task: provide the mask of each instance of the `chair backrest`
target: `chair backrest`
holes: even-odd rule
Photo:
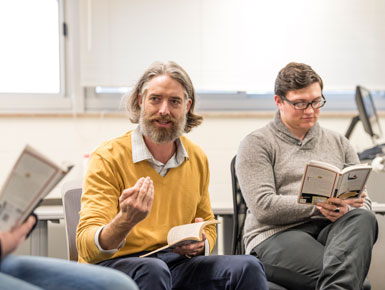
[[[68,250],[68,256],[70,260],[77,261],[78,259],[78,254],[76,244],[76,230],[79,220],[79,213],[81,205],[80,201],[82,193],[82,188],[78,187],[65,189],[63,186],[62,197],[63,205],[65,222],[66,226],[66,231]]]
[[[236,160],[236,156],[234,156],[231,162],[231,167],[230,165],[232,182],[233,206],[234,210],[233,219],[233,224],[232,247],[232,254],[234,255],[245,254],[245,249],[243,241],[243,235],[244,225],[246,217],[247,207],[240,188],[237,177],[235,167]]]

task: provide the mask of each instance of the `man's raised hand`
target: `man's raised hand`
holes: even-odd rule
[[[132,188],[124,189],[119,199],[119,204],[120,210],[113,220],[102,229],[99,236],[99,244],[104,250],[115,249],[121,244],[133,227],[147,216],[151,209],[154,196],[154,190],[153,181],[148,177],[145,178],[141,177]]]
[[[119,199],[120,208],[121,214],[122,219],[128,223],[134,225],[141,221],[147,216],[151,209],[154,196],[154,190],[153,181],[148,177],[141,177],[133,187],[124,190],[121,195]]]

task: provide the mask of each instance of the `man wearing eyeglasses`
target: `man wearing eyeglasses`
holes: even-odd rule
[[[361,289],[370,265],[372,248],[377,238],[377,224],[375,216],[371,211],[371,202],[366,193],[361,198],[346,200],[331,197],[327,203],[319,203],[315,206],[306,206],[296,203],[305,166],[311,159],[327,162],[341,168],[346,164],[360,163],[357,154],[347,139],[340,134],[321,127],[317,122],[321,108],[325,105],[326,101],[322,93],[323,83],[319,75],[308,65],[299,63],[290,63],[279,72],[275,84],[275,94],[274,99],[278,109],[273,120],[264,127],[254,131],[244,138],[240,145],[236,162],[236,170],[241,189],[249,210],[246,217],[244,240],[247,254],[253,254],[263,262],[268,280],[291,289]]]

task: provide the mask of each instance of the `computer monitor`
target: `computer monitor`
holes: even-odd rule
[[[354,117],[353,118],[349,127],[345,135],[348,140],[357,122],[360,121],[362,122],[365,132],[371,137],[374,144],[376,144],[376,139],[382,138],[382,131],[377,113],[376,108],[374,104],[373,99],[369,90],[361,86],[356,87],[355,99],[359,115]]]

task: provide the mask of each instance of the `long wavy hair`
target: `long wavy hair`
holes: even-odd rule
[[[191,105],[186,117],[187,118],[184,132],[187,133],[191,131],[191,129],[201,124],[203,119],[202,116],[194,114],[194,109],[196,97],[195,91],[192,82],[190,78],[183,68],[176,63],[171,61],[166,62],[154,62],[144,73],[133,89],[128,95],[124,96],[125,100],[125,106],[129,114],[129,118],[131,122],[135,123],[139,122],[141,108],[140,108],[138,99],[140,94],[144,98],[147,89],[152,78],[162,75],[167,75],[181,84],[184,90],[185,100],[191,99]]]

